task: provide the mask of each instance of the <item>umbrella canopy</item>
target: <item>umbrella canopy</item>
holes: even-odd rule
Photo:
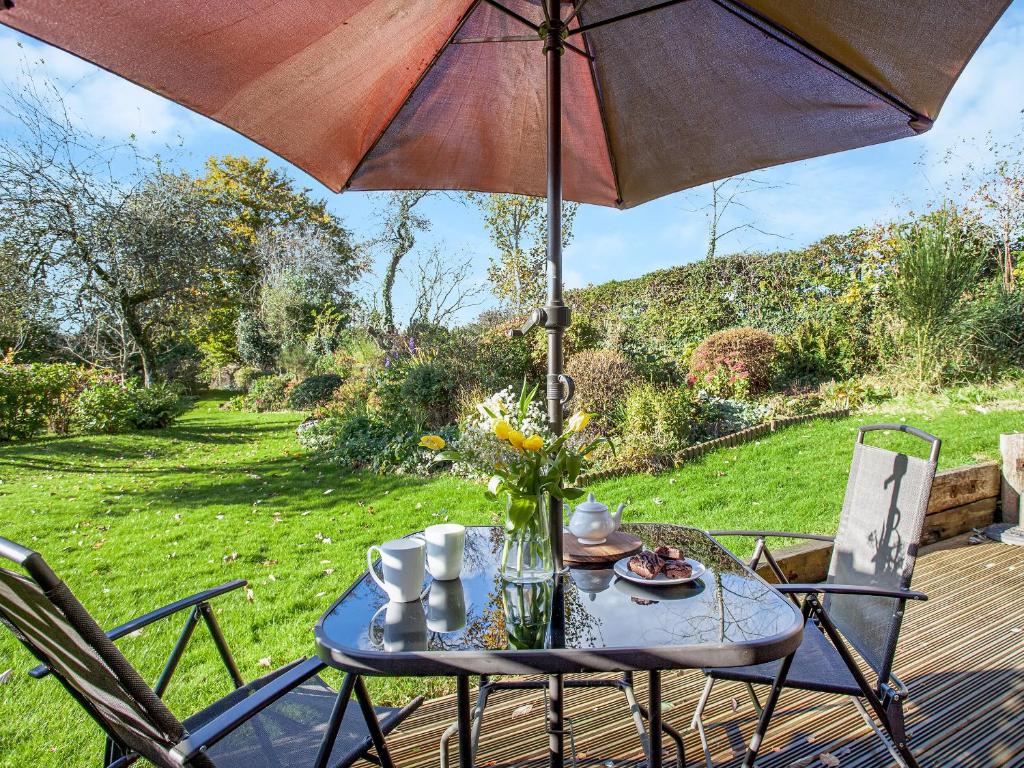
[[[929,129],[953,83],[1010,0],[536,0],[1,0],[0,22],[73,53],[237,130],[308,172],[333,190],[456,189],[548,196],[548,298],[523,330],[542,324],[548,339],[547,411],[552,431],[559,433],[573,381],[563,374],[563,335],[571,317],[562,297],[561,198],[627,208],[669,193],[754,169],[914,135]],[[550,531],[562,530],[561,502],[550,500]],[[551,536],[555,570],[562,568],[561,536]],[[552,766],[563,766],[561,747],[552,747]]]
[[[541,53],[545,6],[540,0],[174,0],[5,0],[0,22],[69,51],[231,127],[311,174],[333,190],[456,189],[544,195],[546,191],[545,134],[545,61]],[[909,136],[927,129],[972,53],[1007,6],[1008,0],[580,0],[561,4],[561,19],[569,18],[561,67],[563,186],[566,199],[625,208],[735,173]]]

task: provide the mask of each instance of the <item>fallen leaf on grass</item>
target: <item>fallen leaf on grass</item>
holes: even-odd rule
[[[252,588],[247,587],[245,591],[247,601],[251,603],[254,602],[254,592]]]
[[[269,668],[272,666],[272,657],[261,658],[258,662],[259,666]]]
[[[4,684],[8,682],[11,678],[13,674],[13,669],[8,669],[1,673],[0,674],[0,684]]]

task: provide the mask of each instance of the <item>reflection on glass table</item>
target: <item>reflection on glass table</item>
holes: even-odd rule
[[[650,587],[616,578],[610,567],[571,569],[567,577],[519,588],[500,578],[501,528],[476,526],[467,530],[462,578],[445,582],[426,579],[420,601],[391,604],[379,586],[364,575],[324,615],[316,629],[320,655],[334,665],[372,674],[505,674],[650,669],[658,662],[663,668],[691,666],[758,663],[783,656],[800,640],[800,617],[794,606],[702,532],[676,526],[628,523],[623,529],[641,538],[650,549],[662,544],[678,547],[708,569],[693,585]]]

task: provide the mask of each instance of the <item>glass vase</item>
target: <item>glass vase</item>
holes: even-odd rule
[[[505,582],[503,586],[502,601],[508,643],[508,647],[517,650],[536,649],[545,648],[551,614],[552,581],[532,583],[515,583]]]
[[[548,494],[541,494],[535,497],[517,498],[508,495],[502,557],[501,577],[506,581],[519,584],[536,583],[551,579],[553,575],[553,565]]]

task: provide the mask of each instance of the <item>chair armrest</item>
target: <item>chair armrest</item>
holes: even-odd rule
[[[224,594],[238,589],[247,585],[247,580],[234,580],[182,599],[155,610],[116,627],[106,633],[109,639],[114,641],[156,622]],[[29,671],[29,675],[37,679],[45,677],[50,671],[46,665],[40,665]]]
[[[884,597],[896,599],[926,601],[929,597],[923,593],[910,590],[891,589],[871,586],[828,584],[778,584],[773,587],[783,594],[803,594],[816,593],[856,595],[875,597]]]
[[[835,537],[823,535],[794,532],[762,531],[758,530],[709,530],[705,532],[712,537],[727,536],[739,536],[765,538],[791,538],[833,542]]]
[[[171,750],[170,755],[175,762],[183,766],[199,754],[213,746],[247,721],[293,690],[311,677],[325,668],[326,664],[317,657],[301,661],[275,679],[209,722],[192,732]]]

